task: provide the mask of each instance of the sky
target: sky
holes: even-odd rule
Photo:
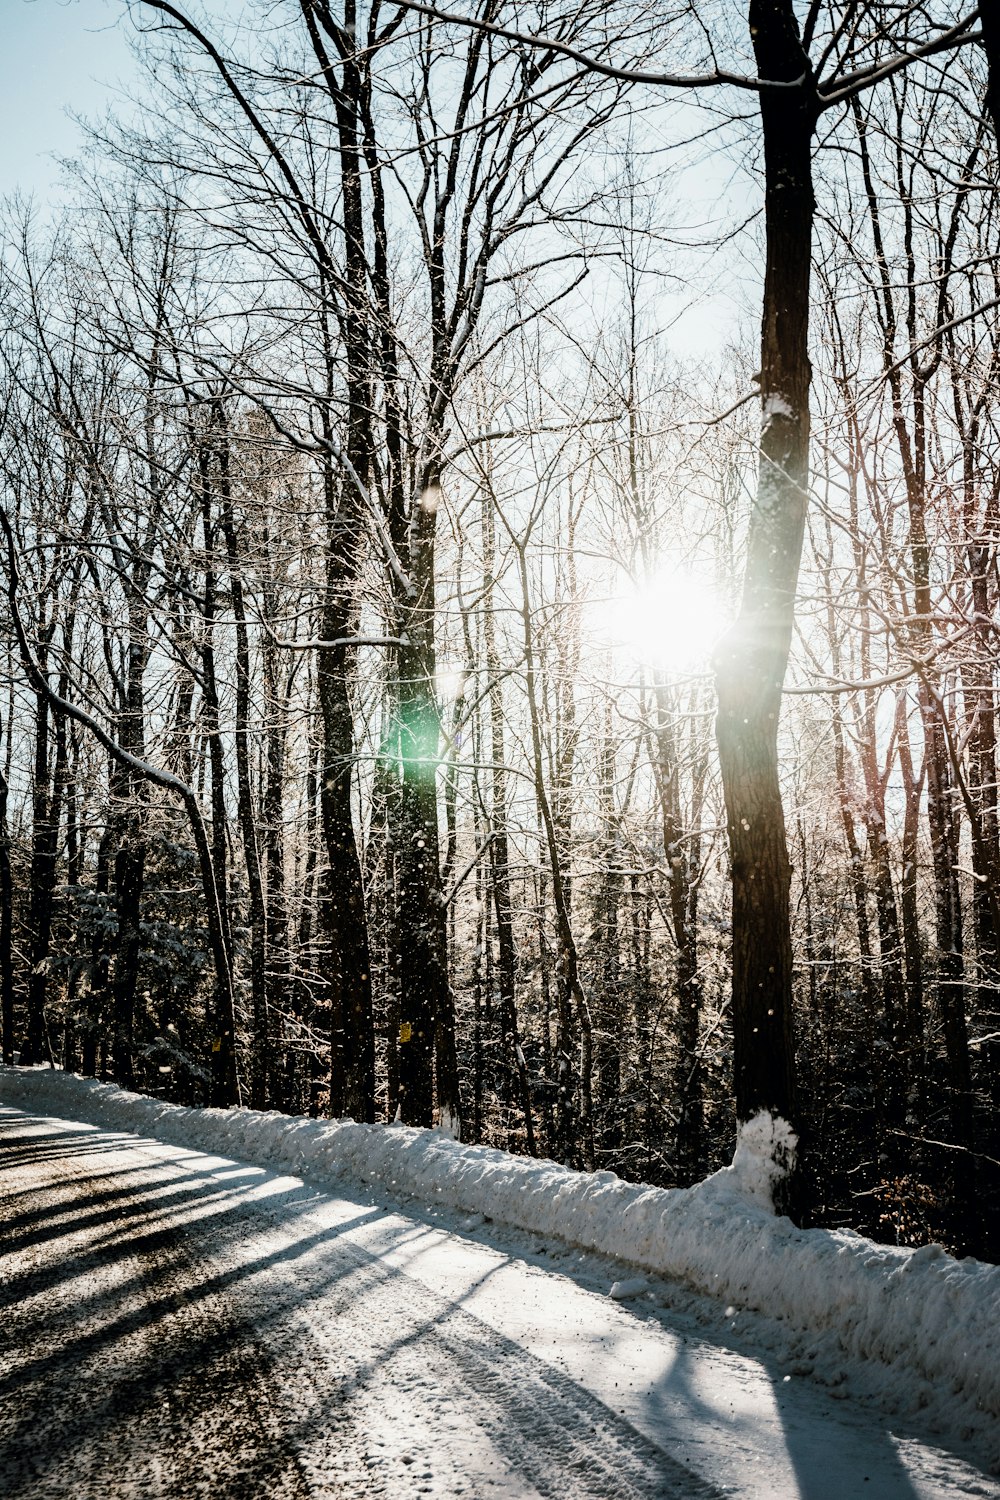
[[[134,85],[139,75],[126,43],[130,26],[122,0],[0,0],[0,200],[18,192],[35,197],[41,204],[59,200],[59,167],[53,156],[72,155],[81,145],[81,133],[71,113],[100,118],[120,88]]]
[[[66,196],[58,158],[76,155],[85,139],[74,115],[97,120],[126,93],[142,94],[145,79],[128,46],[133,26],[125,0],[0,0],[0,203],[16,194],[32,198],[37,208],[56,207]],[[674,349],[696,355],[720,346],[730,338],[743,306],[741,278],[727,256],[725,268],[716,260],[706,286],[704,278],[693,301],[690,289],[661,288],[663,324],[671,327]],[[696,169],[683,174],[683,195],[687,200],[685,216],[694,224],[713,221],[720,195],[732,207],[734,187],[728,162],[702,158]],[[658,139],[661,130],[655,112],[643,116],[648,146]],[[210,0],[209,15],[233,9],[233,0]]]

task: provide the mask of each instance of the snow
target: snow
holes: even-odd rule
[[[538,1500],[559,1495],[579,1500],[858,1500],[1000,1500],[980,1461],[947,1451],[922,1421],[901,1421],[857,1402],[859,1369],[824,1359],[825,1390],[789,1359],[781,1325],[651,1277],[645,1295],[610,1297],[621,1264],[470,1215],[475,1234],[460,1233],[454,1210],[399,1205],[385,1190],[341,1180],[323,1187],[200,1151],[4,1106],[0,1106],[0,1295],[5,1397],[0,1404],[0,1494],[63,1500],[144,1500],[166,1495],[268,1496],[268,1500],[457,1500]]]
[[[768,424],[774,417],[779,416],[791,419],[795,416],[794,408],[786,398],[780,393],[771,393],[766,397],[763,407],[763,415],[764,425]]]
[[[803,1372],[822,1374],[823,1364],[853,1362],[856,1370],[883,1372],[882,1393],[891,1392],[894,1409],[914,1413],[930,1410],[952,1432],[984,1435],[989,1461],[1000,1464],[1000,1268],[970,1259],[956,1260],[935,1244],[916,1250],[878,1245],[850,1231],[801,1230],[772,1210],[771,1189],[795,1141],[785,1122],[759,1117],[742,1131],[733,1164],[689,1190],[663,1190],[622,1181],[610,1172],[578,1173],[548,1161],[532,1160],[458,1142],[433,1131],[297,1118],[245,1110],[192,1110],[131,1094],[116,1087],[50,1070],[2,1068],[0,1072],[0,1100],[10,1105],[121,1130],[321,1182],[340,1179],[377,1185],[385,1191],[464,1215],[467,1228],[493,1221],[613,1258],[649,1276],[668,1278],[720,1300],[729,1319],[753,1309],[786,1326],[788,1347],[804,1352]],[[609,1293],[615,1301],[642,1296],[645,1281],[619,1277]]]
[[[774,1210],[773,1191],[777,1184],[794,1166],[798,1139],[785,1120],[762,1111],[740,1128],[732,1167],[723,1170],[730,1174],[735,1190],[769,1211]]]
[[[650,1289],[648,1280],[642,1276],[614,1281],[609,1291],[609,1296],[616,1301],[625,1301],[648,1294]]]

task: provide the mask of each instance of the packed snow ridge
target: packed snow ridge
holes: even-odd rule
[[[762,1114],[742,1128],[733,1164],[690,1189],[666,1190],[624,1182],[611,1172],[580,1173],[553,1163],[460,1143],[436,1131],[311,1119],[245,1110],[190,1109],[126,1092],[117,1087],[47,1069],[0,1068],[0,1102],[139,1135],[321,1181],[340,1178],[362,1181],[427,1204],[481,1216],[621,1260],[733,1304],[783,1319],[790,1327],[834,1336],[846,1355],[884,1362],[946,1389],[959,1406],[1000,1417],[1000,1267],[950,1256],[937,1244],[915,1250],[878,1245],[849,1230],[801,1230],[773,1211],[772,1190],[796,1142],[786,1123]]]

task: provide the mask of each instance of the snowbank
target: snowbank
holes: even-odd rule
[[[455,1141],[431,1131],[289,1117],[275,1113],[186,1109],[47,1069],[0,1068],[0,1102],[146,1136],[213,1154],[235,1157],[281,1172],[323,1179],[342,1176],[543,1235],[618,1259],[735,1304],[783,1319],[791,1326],[834,1335],[846,1354],[905,1367],[977,1411],[1000,1415],[1000,1268],[968,1259],[957,1261],[935,1245],[913,1251],[877,1245],[850,1231],[800,1230],[773,1212],[770,1195],[775,1155],[792,1144],[763,1117],[744,1129],[733,1165],[691,1189],[669,1191],[625,1183],[610,1172],[585,1173]]]

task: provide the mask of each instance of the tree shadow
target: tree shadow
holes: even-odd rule
[[[837,1408],[827,1393],[803,1380],[791,1381],[785,1363],[758,1350],[749,1356],[744,1348],[705,1337],[680,1339],[671,1369],[646,1399],[649,1421],[656,1423],[668,1409],[672,1418],[716,1430],[722,1443],[731,1442],[743,1451],[751,1471],[759,1455],[769,1454],[787,1461],[787,1481],[780,1500],[856,1500],[868,1492],[882,1500],[919,1500],[925,1491],[918,1490],[899,1453],[893,1421],[873,1409],[862,1416]],[[742,1409],[713,1400],[705,1388],[704,1347],[752,1359],[768,1380],[773,1402],[770,1417],[760,1409],[759,1399]],[[726,1388],[738,1398],[739,1386]]]
[[[686,1426],[741,1445],[753,1461],[753,1416],[719,1409],[706,1393],[700,1346],[748,1359],[739,1339],[715,1330],[677,1341],[674,1361],[640,1403],[636,1426],[576,1379],[475,1315],[470,1306],[489,1278],[526,1254],[490,1246],[498,1260],[451,1296],[434,1291],[407,1271],[454,1229],[408,1202],[391,1205],[403,1218],[379,1232],[398,1265],[350,1239],[385,1214],[357,1184],[337,1185],[338,1223],[309,1221],[310,1212],[331,1199],[317,1188],[251,1167],[156,1144],[147,1164],[134,1163],[135,1136],[86,1132],[24,1115],[0,1121],[3,1160],[38,1174],[38,1186],[0,1195],[6,1254],[0,1270],[0,1342],[16,1337],[23,1357],[0,1378],[0,1493],[17,1500],[45,1491],[84,1500],[79,1454],[128,1451],[139,1428],[148,1447],[170,1451],[171,1479],[150,1480],[151,1493],[196,1494],[190,1464],[210,1465],[215,1500],[283,1500],[310,1493],[302,1455],[312,1453],[324,1432],[330,1463],[366,1442],[400,1396],[439,1370],[443,1390],[460,1388],[462,1409],[505,1463],[541,1495],[716,1500],[724,1491],[697,1474]],[[852,1425],[829,1412],[816,1419],[823,1392],[788,1380],[779,1359],[753,1351],[775,1394],[769,1442],[784,1448],[790,1487],[774,1500],[838,1500],[874,1492],[883,1500],[916,1500],[917,1494],[895,1444],[904,1429],[873,1410]],[[528,1254],[536,1263],[593,1291],[593,1274],[550,1263]],[[290,1404],[287,1390],[290,1350],[308,1397]],[[493,1239],[509,1243],[519,1232],[501,1230]],[[674,1333],[673,1315],[659,1314],[660,1323]],[[640,1320],[638,1311],[619,1303],[619,1313]]]
[[[111,1450],[141,1472],[151,1450],[173,1445],[170,1493],[187,1494],[189,1452],[203,1465],[222,1465],[211,1486],[218,1498],[307,1494],[299,1455],[314,1439],[313,1427],[282,1406],[282,1380],[270,1350],[288,1344],[288,1327],[308,1305],[332,1326],[347,1312],[352,1321],[350,1371],[329,1390],[330,1366],[321,1374],[322,1401],[337,1406],[341,1442],[376,1381],[408,1359],[423,1365],[429,1352],[471,1397],[477,1422],[497,1452],[542,1496],[661,1496],[665,1500],[717,1500],[721,1492],[657,1447],[582,1386],[461,1309],[463,1298],[443,1299],[345,1237],[381,1211],[367,1204],[336,1225],[295,1225],[318,1201],[315,1190],[296,1184],[274,1191],[274,1179],[258,1171],[192,1164],[197,1180],[184,1191],[175,1165],[115,1185],[106,1162],[140,1144],[132,1138],[107,1140],[97,1188],[74,1169],[73,1186],[82,1193],[79,1216],[67,1216],[65,1167],[74,1160],[72,1138],[46,1122],[23,1120],[30,1135],[12,1143],[22,1165],[41,1170],[39,1193],[56,1192],[54,1212],[22,1193],[19,1212],[6,1220],[7,1265],[28,1262],[14,1273],[4,1337],[28,1353],[0,1379],[0,1489],[12,1500],[45,1491],[87,1496],[86,1466]],[[122,1231],[95,1250],[86,1236],[117,1222]],[[39,1131],[55,1130],[66,1150],[35,1149]],[[204,1450],[203,1433],[222,1423],[222,1454]],[[411,1223],[395,1237],[397,1244],[420,1240],[429,1227]],[[380,1323],[370,1354],[356,1329]],[[266,1198],[247,1200],[250,1183],[269,1188]]]

